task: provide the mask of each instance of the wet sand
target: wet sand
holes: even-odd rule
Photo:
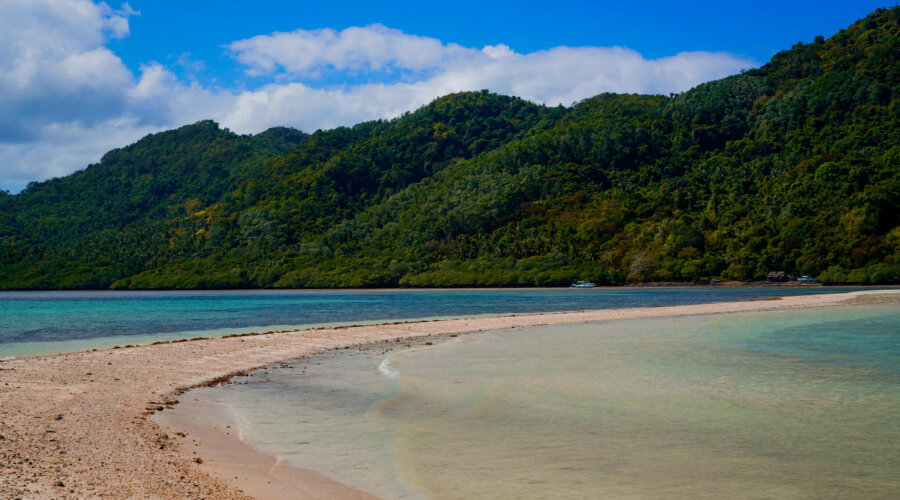
[[[540,325],[624,319],[833,306],[851,304],[900,301],[900,290],[874,290],[851,293],[787,297],[775,300],[494,317],[309,330],[136,346],[23,358],[0,362],[0,498],[284,498],[287,491],[291,498],[372,498],[314,473],[281,466],[273,458],[245,445],[218,422],[203,422],[203,411],[181,422],[193,423],[189,430],[160,425],[152,415],[172,413],[179,398],[191,398],[185,390],[279,362],[305,357],[329,349],[385,340]]]
[[[217,408],[215,402],[202,399],[191,398],[192,394],[188,393],[181,399],[187,399],[171,410],[158,413],[153,419],[176,436],[184,435],[184,443],[192,452],[192,457],[200,457],[202,461],[202,470],[219,479],[256,498],[276,500],[291,500],[299,498],[318,499],[378,500],[374,496],[334,481],[316,472],[282,464],[274,457],[250,446],[233,434],[237,426],[222,408]]]

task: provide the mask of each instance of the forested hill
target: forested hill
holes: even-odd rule
[[[900,9],[880,10],[827,39],[819,37],[778,54],[763,67],[670,96],[601,95],[567,107],[546,107],[484,91],[449,95],[396,119],[307,134],[279,127],[254,136],[238,136],[208,121],[147,137],[130,146],[108,152],[99,163],[69,176],[33,184],[17,195],[0,194],[0,289],[566,285],[579,278],[605,283],[758,278],[771,269],[813,275],[826,282],[900,283]]]

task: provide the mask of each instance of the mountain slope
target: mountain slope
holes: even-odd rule
[[[105,156],[101,163],[68,177],[35,184],[19,195],[0,197],[0,288],[130,287],[134,288],[559,285],[581,278],[606,283],[655,280],[753,279],[777,268],[834,282],[900,282],[900,64],[900,9],[879,10],[830,38],[793,46],[759,69],[701,85],[678,96],[601,95],[567,108],[549,108],[483,92],[450,95],[395,120],[371,122],[308,135],[276,128],[254,137],[236,136],[208,122],[153,136]]]

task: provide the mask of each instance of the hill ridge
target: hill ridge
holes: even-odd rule
[[[832,283],[900,283],[900,119],[900,9],[880,9],[827,39],[820,37],[779,53],[763,66],[670,96],[600,94],[569,107],[547,107],[486,91],[451,94],[400,117],[307,134],[282,126],[251,136],[236,135],[209,120],[157,134],[106,154],[101,162],[67,177],[34,184],[18,195],[0,195],[0,288],[178,288],[564,285],[578,278],[603,283],[758,278],[771,269],[813,275]]]

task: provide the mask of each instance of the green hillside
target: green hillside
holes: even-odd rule
[[[756,278],[777,269],[839,283],[900,283],[900,9],[879,10],[833,36],[795,45],[759,69],[701,85],[678,96],[603,95],[567,107],[550,108],[484,91],[446,96],[399,118],[308,134],[280,127],[255,136],[238,136],[207,121],[145,138],[68,177],[33,184],[18,195],[0,194],[0,289],[566,285],[576,278],[605,283]]]

